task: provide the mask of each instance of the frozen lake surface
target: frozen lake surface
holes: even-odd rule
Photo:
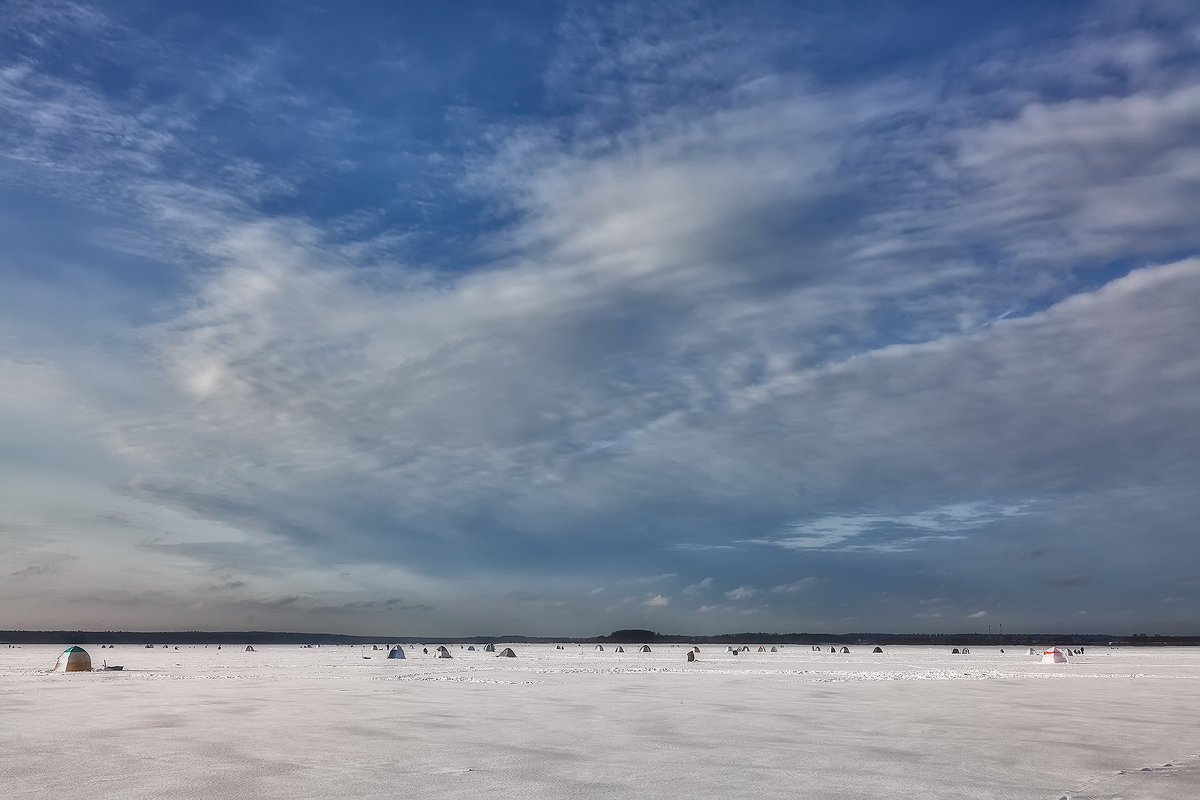
[[[686,646],[654,646],[651,653],[597,651],[592,647],[514,644],[514,660],[449,644],[453,659],[432,658],[437,642],[405,643],[406,660],[388,660],[386,650],[355,647],[244,646],[182,645],[177,648],[87,645],[94,664],[121,664],[122,672],[49,673],[66,644],[0,647],[0,796],[8,798],[301,798],[452,797],[591,798],[775,796],[809,798],[1128,798],[1200,798],[1200,648],[1089,648],[1066,664],[1042,664],[1023,647],[974,647],[969,655],[951,655],[949,647],[852,648],[849,654],[812,651],[806,644],[732,655],[721,645],[702,645],[695,663],[686,662]]]

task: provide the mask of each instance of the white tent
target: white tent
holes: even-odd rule
[[[387,658],[390,659],[405,659],[405,654],[402,648],[398,645],[389,651]]]
[[[1053,648],[1044,651],[1040,662],[1044,664],[1049,663],[1066,663],[1067,659],[1065,654],[1057,648]]]
[[[510,648],[505,648],[497,654],[497,657],[515,658],[515,652]]]
[[[59,657],[54,668],[58,672],[85,671],[91,671],[92,667],[90,656],[82,647],[73,646],[66,649]]]
[[[492,642],[485,645],[484,650],[486,652],[495,652],[495,646]]]
[[[436,658],[452,658],[452,657],[448,649],[444,646],[438,646],[435,651],[434,656]]]

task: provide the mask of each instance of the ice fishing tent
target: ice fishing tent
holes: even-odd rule
[[[467,651],[474,652],[476,649],[473,645],[466,647]]]
[[[651,648],[647,645],[643,645],[639,648],[639,652],[647,653],[651,652]]]
[[[733,653],[735,652],[732,646],[727,646],[727,648],[726,652],[729,653]]]
[[[871,651],[875,654],[882,654],[883,652],[882,648],[878,646],[877,646]]]
[[[617,646],[614,652],[620,653],[624,653],[625,652],[622,646]]]
[[[444,646],[438,646],[435,651],[434,656],[436,658],[452,658],[452,657],[448,649]]]
[[[695,653],[693,650],[689,650],[686,657],[688,662],[692,662],[695,661]]]
[[[604,650],[603,646],[598,644],[595,649],[598,651],[602,651]]]
[[[845,654],[849,654],[850,652],[849,648],[845,646],[843,646],[840,651],[841,653]]]
[[[255,650],[252,645],[247,645],[246,649],[245,647],[245,652],[255,652]]]
[[[1036,651],[1032,648],[1028,648],[1027,655],[1036,655]]]
[[[764,646],[759,646],[757,652],[766,652],[766,651]]]
[[[1049,663],[1066,663],[1067,659],[1065,654],[1057,648],[1053,648],[1044,651],[1040,662],[1044,664]]]
[[[387,658],[390,659],[405,659],[405,654],[402,648],[398,645],[389,651]]]
[[[510,648],[505,648],[497,654],[497,657],[515,658],[515,652]]]
[[[58,672],[91,671],[92,667],[90,656],[83,648],[76,646],[68,647],[59,657],[53,670]]]
[[[772,646],[770,649],[770,652],[778,652],[778,648],[776,646]]]
[[[960,654],[960,650],[958,648],[954,648],[953,650],[952,648],[952,654]]]
[[[484,650],[486,652],[495,652],[495,646],[492,642],[485,645]]]

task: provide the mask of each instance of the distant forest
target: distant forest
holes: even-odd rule
[[[937,634],[907,633],[786,633],[747,632],[700,636],[667,634],[641,629],[621,629],[608,634],[590,637],[540,637],[515,635],[457,637],[400,635],[359,636],[342,634],[257,631],[179,631],[157,632],[105,631],[0,631],[0,644],[240,644],[359,645],[398,642],[482,644],[496,642],[584,644],[603,643],[718,644],[747,643],[812,645],[826,643],[871,645],[966,645],[970,646],[1047,645],[1200,646],[1200,635],[1188,636],[1085,634],[1043,633],[989,634],[971,633]]]

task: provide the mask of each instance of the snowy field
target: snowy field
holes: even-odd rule
[[[652,653],[597,651],[592,647],[513,644],[515,660],[450,645],[453,659],[432,658],[435,643],[405,644],[407,660],[387,660],[385,650],[356,647],[243,646],[87,647],[94,664],[121,664],[123,671],[57,674],[48,671],[67,644],[0,647],[0,796],[7,798],[359,798],[495,796],[517,798],[763,797],[834,798],[1200,798],[1200,648],[1090,648],[1067,664],[1043,665],[1023,647],[973,648],[969,655],[951,655],[949,647],[895,647],[880,655],[861,645],[848,654],[813,652],[808,645],[732,655],[723,646],[703,645],[695,663],[685,662],[686,646],[655,646]]]

